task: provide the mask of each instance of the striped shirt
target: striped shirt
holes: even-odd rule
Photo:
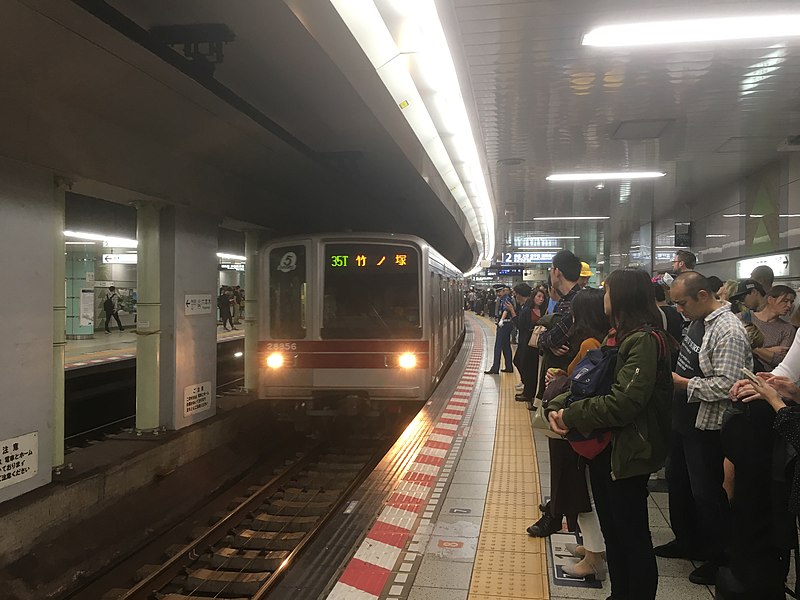
[[[733,384],[742,377],[741,367],[753,368],[752,355],[747,335],[741,321],[731,312],[729,303],[724,302],[722,306],[705,317],[705,331],[699,354],[699,365],[703,376],[694,377],[688,381],[688,403],[701,402],[695,424],[696,429],[707,430],[721,430],[723,413],[730,405],[728,393]]]

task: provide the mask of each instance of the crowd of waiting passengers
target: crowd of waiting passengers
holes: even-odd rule
[[[797,294],[791,287],[773,284],[772,270],[758,266],[749,279],[724,282],[696,271],[695,256],[687,251],[676,252],[671,273],[652,278],[643,270],[628,268],[611,272],[601,290],[586,286],[592,271],[571,252],[561,250],[553,257],[549,284],[532,287],[525,283],[482,291],[471,290],[465,297],[466,308],[496,320],[493,362],[485,374],[520,373],[517,398],[534,411],[534,425],[547,433],[551,466],[551,499],[540,507],[543,515],[527,529],[530,536],[546,537],[564,528],[580,532],[582,543],[567,545],[575,559],[562,569],[569,576],[611,580],[611,600],[653,600],[657,594],[658,572],[656,557],[693,560],[697,566],[688,577],[692,583],[717,586],[717,599],[784,600],[791,550],[797,547],[797,518],[800,511],[800,470],[796,456],[800,443],[800,337],[790,315]],[[650,476],[666,466],[672,540],[653,547],[647,503]],[[512,359],[512,337],[518,342]]]

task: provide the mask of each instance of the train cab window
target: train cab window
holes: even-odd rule
[[[324,294],[322,311],[323,321],[320,334],[323,339],[418,339],[422,337],[420,314],[420,296],[419,285],[420,259],[419,252],[413,247],[390,244],[368,243],[352,244],[326,244],[325,249]]]
[[[275,248],[271,251],[269,261],[269,270],[270,293],[269,302],[270,334],[273,339],[304,339],[306,335],[306,289],[307,285],[306,248],[302,245]]]

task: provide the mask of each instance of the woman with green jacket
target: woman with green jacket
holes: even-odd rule
[[[647,503],[649,475],[662,467],[667,453],[671,423],[672,380],[669,348],[672,339],[663,331],[649,276],[639,269],[622,269],[611,273],[605,283],[604,308],[615,330],[604,344],[618,347],[613,383],[610,393],[577,401],[565,407],[569,393],[557,397],[548,404],[546,411],[552,430],[564,436],[571,428],[587,436],[595,429],[611,429],[611,443],[597,457],[589,461],[591,484],[605,543],[613,600],[653,600],[656,596],[658,572],[650,534]]]

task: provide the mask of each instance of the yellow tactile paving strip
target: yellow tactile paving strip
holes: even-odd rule
[[[516,377],[502,375],[500,396],[491,472],[484,513],[468,598],[472,600],[496,599],[513,600],[549,600],[549,589],[545,542],[543,538],[533,538],[527,535],[526,529],[539,513],[540,494],[539,476],[527,403],[514,401]]]

